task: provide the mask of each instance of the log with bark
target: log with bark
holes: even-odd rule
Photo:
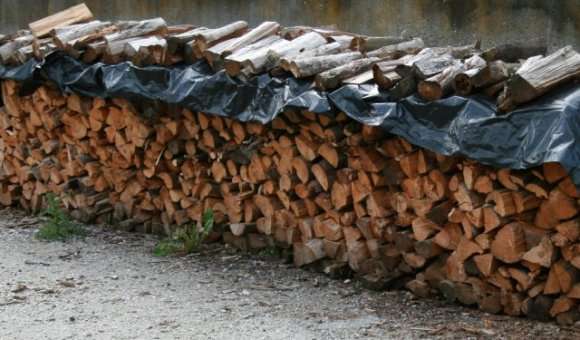
[[[514,77],[510,78],[506,85],[504,95],[498,99],[498,108],[503,111],[507,111],[512,109],[516,106],[530,101],[538,97],[553,88],[580,75],[580,54],[573,50],[572,46],[567,46],[545,57],[537,56],[527,59],[517,71]]]
[[[374,58],[366,58],[354,60],[348,63],[323,72],[318,74],[315,79],[316,86],[320,89],[327,90],[335,88],[345,79],[353,76],[361,72],[368,70],[377,62],[381,59],[373,57]]]
[[[325,71],[348,63],[354,60],[360,59],[364,56],[359,52],[346,52],[332,55],[324,55],[312,57],[302,57],[291,62],[289,68],[294,77],[301,78],[312,76]]]

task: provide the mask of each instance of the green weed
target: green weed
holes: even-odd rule
[[[188,254],[198,252],[203,243],[212,231],[214,227],[214,215],[212,210],[208,209],[203,213],[201,226],[194,223],[177,230],[170,238],[162,240],[155,246],[153,253],[156,256],[167,256],[173,254]]]
[[[259,255],[266,257],[281,257],[282,253],[281,254],[281,249],[274,246],[270,246],[260,250]]]
[[[39,239],[49,241],[65,241],[76,236],[83,236],[87,233],[80,226],[72,221],[68,215],[62,208],[62,204],[59,198],[51,192],[46,195],[47,207],[42,213],[42,215],[47,217],[46,221],[36,233],[36,237]]]

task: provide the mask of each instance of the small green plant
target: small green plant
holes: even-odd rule
[[[163,257],[171,255],[180,252],[183,246],[182,244],[176,240],[175,240],[168,238],[169,239],[164,239],[158,242],[155,247],[153,251],[153,256]]]
[[[261,251],[260,249],[259,255],[266,257],[281,257],[281,249],[274,246],[269,246],[265,248],[264,247]]]
[[[65,241],[75,236],[85,236],[85,231],[80,226],[73,222],[63,209],[61,201],[53,193],[49,193],[46,195],[47,207],[42,213],[42,215],[47,217],[46,221],[37,232],[36,236],[38,239],[50,241]]]
[[[201,226],[194,223],[178,230],[170,238],[162,240],[155,246],[153,253],[156,256],[166,256],[177,253],[188,254],[198,252],[202,244],[207,238],[213,229],[214,225],[214,217],[213,210],[209,209],[203,213]]]

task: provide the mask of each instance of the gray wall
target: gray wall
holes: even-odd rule
[[[423,37],[428,44],[457,44],[473,42],[478,36],[485,47],[496,43],[520,41],[535,38],[545,38],[551,49],[570,44],[580,51],[580,0],[365,0],[170,0],[85,0],[98,19],[130,19],[162,16],[171,23],[188,23],[212,27],[243,19],[254,25],[264,20],[275,20],[284,25],[336,25],[341,29],[359,33],[378,35],[398,34],[404,31],[409,34]],[[79,0],[0,0],[0,32],[7,33],[26,26],[30,22],[80,2]]]

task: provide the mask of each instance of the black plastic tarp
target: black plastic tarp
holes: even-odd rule
[[[87,65],[61,53],[54,53],[41,62],[32,60],[21,66],[10,68],[0,66],[0,78],[17,80],[24,84],[23,91],[28,92],[48,80],[54,82],[61,90],[88,96],[109,97],[121,97],[134,101],[159,101],[182,106],[190,109],[246,121],[270,122],[280,113],[289,108],[307,109],[320,114],[331,114],[339,110],[363,124],[380,126],[389,132],[403,137],[413,144],[447,155],[462,155],[489,165],[519,169],[529,168],[548,162],[560,162],[570,173],[574,182],[580,187],[580,146],[575,142],[580,133],[580,85],[570,84],[554,90],[535,101],[505,115],[498,115],[495,104],[482,96],[461,97],[455,96],[432,102],[426,102],[415,96],[395,100],[372,84],[344,86],[330,93],[321,92],[312,87],[311,81],[299,80],[289,77],[272,77],[266,74],[244,81],[229,77],[224,71],[213,72],[205,62],[167,67],[158,66],[138,67],[129,62],[110,65],[99,63]]]

